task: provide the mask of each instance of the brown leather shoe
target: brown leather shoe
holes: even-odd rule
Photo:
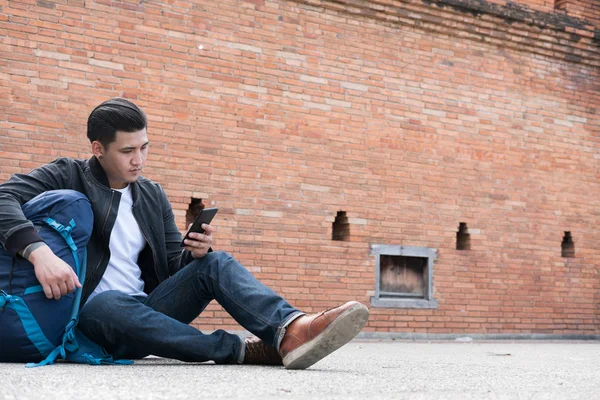
[[[327,310],[318,314],[302,316],[291,323],[288,327],[281,343],[279,352],[283,360],[283,365],[288,369],[305,369],[312,365],[353,339],[360,331],[368,320],[369,312],[367,306],[355,301],[351,301],[339,307]]]
[[[252,336],[245,339],[245,356],[242,364],[274,365],[282,366],[282,358],[275,349],[269,346],[265,345],[263,341],[257,337]]]

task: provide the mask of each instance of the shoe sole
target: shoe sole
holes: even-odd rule
[[[367,322],[369,314],[368,308],[361,303],[357,303],[341,314],[322,332],[318,336],[291,352],[283,359],[283,363],[286,369],[306,369],[352,340],[361,330]]]

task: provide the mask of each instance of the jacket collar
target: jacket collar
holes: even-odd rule
[[[88,161],[90,168],[91,173],[97,181],[109,188],[110,186],[108,178],[103,168],[96,157],[92,156]]]
[[[96,157],[92,156],[88,161],[89,166],[92,174],[96,180],[108,188],[110,188],[110,184],[107,176],[103,168]],[[132,198],[134,202],[137,198],[138,194],[138,183],[137,181],[130,184],[132,191]]]

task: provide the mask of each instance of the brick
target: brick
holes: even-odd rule
[[[305,82],[322,84],[323,85],[327,85],[329,80],[322,78],[306,75],[301,75],[300,78],[301,81]]]
[[[347,82],[343,82],[339,85],[343,88],[354,90],[361,91],[363,92],[368,90],[368,86],[360,84],[358,84]]]
[[[303,55],[290,52],[282,51],[278,51],[275,56],[282,58],[286,60],[290,60],[305,61],[307,57]]]
[[[103,68],[118,70],[124,70],[124,68],[123,64],[111,62],[109,61],[105,61],[94,59],[90,59],[88,64],[95,66]]]
[[[250,52],[254,53],[258,53],[260,54],[264,52],[261,48],[249,45],[238,43],[230,43],[227,45],[231,48]]]

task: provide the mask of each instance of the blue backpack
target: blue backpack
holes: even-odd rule
[[[86,337],[77,327],[82,290],[77,288],[74,293],[63,296],[59,300],[47,299],[35,275],[33,265],[21,257],[15,257],[4,249],[0,249],[0,362],[28,362],[27,366],[33,366],[51,364],[59,357],[72,362],[91,364],[132,364],[127,360],[115,360],[102,348]],[[93,214],[89,200],[81,193],[70,190],[55,190],[42,193],[22,206],[24,214],[34,225],[45,242],[57,256],[71,266],[76,273],[82,285],[85,279],[87,260],[86,246],[93,228]]]

